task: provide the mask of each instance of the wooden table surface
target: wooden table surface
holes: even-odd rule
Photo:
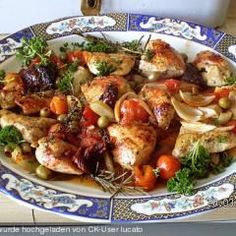
[[[0,193],[0,223],[46,223],[44,222],[51,223],[72,223],[76,221],[56,215],[55,214],[37,210],[33,210],[17,203],[11,199]],[[186,221],[200,221],[219,220],[223,220],[236,221],[236,206],[233,208],[221,208],[211,212],[199,215],[186,219]],[[224,25],[218,28],[221,30],[236,36],[236,0],[231,0],[231,5],[229,9],[226,21]]]

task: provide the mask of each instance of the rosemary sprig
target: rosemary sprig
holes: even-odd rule
[[[143,194],[147,195],[147,194],[142,188],[131,186],[131,184],[133,181],[133,174],[129,174],[128,172],[125,172],[119,175],[117,175],[113,172],[112,172],[105,170],[100,170],[100,171],[91,176],[102,188],[105,192],[107,192],[112,193],[111,198],[118,194],[124,195],[139,194]]]
[[[138,57],[140,57],[145,51],[147,45],[151,38],[150,34],[147,40],[144,44],[144,47],[142,47],[142,41],[144,37],[144,35],[139,38],[138,40],[134,40],[121,43],[117,42],[114,42],[109,39],[101,32],[102,37],[97,37],[89,35],[85,35],[81,32],[77,34],[82,37],[85,41],[81,43],[72,43],[72,47],[74,51],[77,47],[78,48],[83,51],[98,52],[112,53],[116,53],[118,52],[132,54]],[[61,49],[62,52],[69,49],[67,43],[66,46],[62,48]]]

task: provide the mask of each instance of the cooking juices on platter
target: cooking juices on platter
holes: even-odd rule
[[[198,53],[193,61],[189,62],[187,56],[179,52],[166,42],[159,39],[149,39],[145,42],[144,37],[130,42],[112,42],[107,39],[83,36],[85,41],[70,44],[66,42],[60,47],[61,55],[56,55],[42,38],[22,39],[22,46],[17,49],[16,56],[22,61],[22,69],[17,72],[0,72],[1,85],[0,100],[1,109],[0,114],[0,143],[13,161],[26,170],[37,175],[40,179],[67,181],[74,184],[85,185],[94,188],[99,187],[113,194],[128,194],[145,193],[166,184],[168,190],[191,195],[197,179],[206,177],[210,174],[221,172],[232,163],[236,146],[236,77],[231,73],[227,60],[212,51],[203,51]]]

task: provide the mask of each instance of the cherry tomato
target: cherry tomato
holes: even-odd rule
[[[120,109],[121,115],[121,122],[126,124],[131,123],[135,121],[146,122],[148,121],[149,115],[146,110],[142,107],[138,101],[134,99],[128,99],[130,100],[125,100],[122,104]]]
[[[181,164],[179,160],[175,157],[171,155],[162,155],[158,158],[156,166],[160,169],[160,176],[163,180],[167,180],[175,176],[175,173],[181,168]]]
[[[59,95],[61,96],[54,96],[51,101],[50,104],[50,110],[54,113],[58,115],[67,113],[68,109],[68,106],[67,101],[65,96]]]
[[[82,65],[82,66],[86,64],[85,61],[83,51],[79,50],[75,50],[77,51],[71,51],[67,53],[66,57],[68,61],[69,62],[71,63],[77,60],[79,60],[79,64]]]
[[[99,117],[95,112],[93,112],[87,105],[84,109],[83,114],[84,120],[85,120],[83,124],[86,126],[95,125],[97,124],[97,121]]]
[[[141,167],[135,166],[134,168],[134,172],[135,184],[136,186],[144,188],[144,189],[149,191],[153,189],[155,186],[157,178],[154,172],[154,170],[152,166],[148,165],[144,165]]]
[[[180,87],[180,81],[178,80],[173,79],[169,79],[164,82],[164,83],[167,87],[170,93],[177,93],[179,91]]]

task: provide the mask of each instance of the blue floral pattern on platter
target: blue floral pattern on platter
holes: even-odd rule
[[[112,18],[107,16],[94,16],[90,17],[77,17],[63,20],[51,24],[47,27],[46,32],[49,34],[62,34],[66,32],[71,32],[71,31],[76,29],[82,31],[86,29],[86,28],[93,29],[98,29],[103,30],[107,27],[111,27],[115,25],[116,21]]]
[[[131,210],[135,211],[135,212],[147,215],[161,214],[182,212],[197,209],[229,197],[234,191],[234,185],[227,183],[215,187],[211,187],[206,190],[202,191],[198,191],[195,195],[191,196],[187,196],[183,195],[176,199],[169,199],[165,198],[161,200],[149,200],[143,203],[136,203],[131,206]]]
[[[47,187],[37,184],[18,175],[9,169],[4,166],[0,164],[0,191],[8,194],[17,199],[22,201],[33,205],[33,206],[63,214],[68,215],[75,215],[79,217],[96,218],[96,219],[107,220],[109,219],[110,212],[110,208],[111,200],[108,198],[98,198],[66,193],[55,189],[51,189]]]
[[[22,37],[29,38],[33,37],[34,35],[30,28],[27,28],[13,34],[5,38],[0,41],[0,62],[2,62],[7,59],[11,56],[15,54],[17,48],[21,45],[20,41]]]
[[[148,31],[160,33],[177,36],[183,38],[201,43],[211,47],[214,47],[221,38],[223,37],[224,33],[220,32],[208,27],[200,26],[196,24],[183,21],[175,19],[164,18],[152,16],[148,16],[139,14],[130,14],[129,19],[129,30],[134,31]]]
[[[85,218],[92,221],[101,220],[105,222],[114,221],[134,221],[163,220],[186,216],[216,208],[210,203],[225,199],[229,199],[235,192],[234,181],[228,180],[231,178],[236,178],[235,174],[222,179],[201,188],[192,196],[180,196],[176,194],[135,198],[115,197],[114,199],[89,196],[84,196],[82,194],[73,194],[46,187],[29,179],[26,179],[0,164],[0,191],[5,193],[20,201],[42,209],[49,210],[76,219]],[[227,54],[220,48],[224,48],[223,42],[227,35],[223,33],[210,28],[179,20],[149,16],[138,14],[124,14],[122,20],[126,20],[127,24],[122,24],[118,30],[125,31],[130,31],[155,32],[197,42],[217,50],[227,56]],[[73,34],[75,30],[89,32],[117,30],[119,23],[120,15],[114,19],[110,13],[109,16],[73,17],[43,24],[40,33],[44,32],[45,35],[54,35],[58,37]],[[30,38],[38,34],[30,27],[0,40],[0,63],[14,55],[16,48],[20,46],[20,39],[23,37]],[[232,45],[227,46],[226,52],[234,56],[236,62],[236,46],[234,42]]]

